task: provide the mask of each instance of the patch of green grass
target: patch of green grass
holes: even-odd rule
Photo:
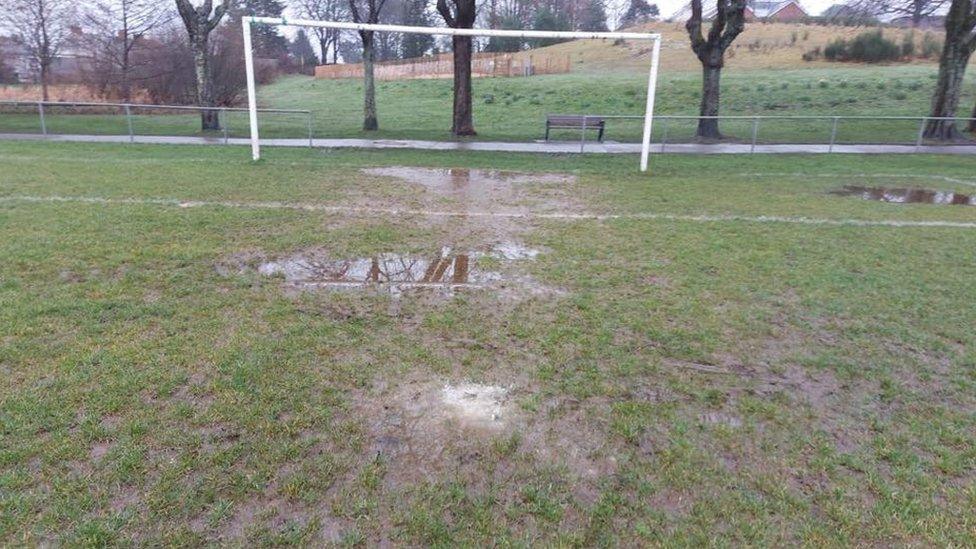
[[[360,293],[288,293],[279,279],[217,270],[240,253],[280,256],[315,248],[340,258],[437,249],[480,234],[475,220],[356,216],[319,211],[1,200],[0,213],[0,543],[90,545],[237,543],[243,545],[395,544],[400,545],[973,545],[976,501],[976,347],[975,230],[965,228],[828,226],[746,221],[540,220],[520,225],[519,238],[545,252],[526,266],[532,276],[562,293],[511,302],[491,294],[461,294],[451,299]],[[976,222],[976,208],[958,206],[883,204],[827,194],[840,185],[865,182],[972,192],[972,160],[955,156],[792,156],[720,157],[654,156],[651,176],[636,173],[634,157],[505,155],[466,152],[266,150],[265,161],[250,163],[245,149],[0,142],[0,198],[15,195],[412,205],[426,196],[424,188],[362,174],[361,167],[399,165],[570,172],[578,178],[566,187],[587,212]],[[407,417],[391,414],[399,399],[418,407],[417,386],[464,380],[504,385],[512,391],[513,422],[497,433],[466,432],[434,440]],[[546,192],[526,184],[526,197]]]

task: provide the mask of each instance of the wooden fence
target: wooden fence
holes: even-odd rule
[[[476,77],[504,77],[527,76],[542,74],[560,74],[570,72],[570,59],[568,55],[562,56],[518,54],[474,53],[472,61],[472,75]],[[375,77],[380,80],[389,80],[431,78],[444,78],[453,76],[453,53],[443,53],[432,56],[392,61],[376,62],[374,69]],[[315,77],[320,78],[334,79],[343,78],[361,78],[363,74],[363,64],[351,64],[321,65],[315,68]]]

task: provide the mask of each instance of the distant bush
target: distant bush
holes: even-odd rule
[[[915,50],[915,46],[914,31],[910,31],[904,35],[901,46],[901,57],[913,57]]]
[[[921,47],[921,58],[929,58],[941,56],[942,44],[932,32],[926,32],[923,36]]]
[[[879,29],[862,33],[851,40],[837,39],[829,43],[823,50],[823,54],[826,59],[833,61],[854,61],[872,63],[897,60],[902,58],[902,49],[899,45],[883,36],[882,31]]]

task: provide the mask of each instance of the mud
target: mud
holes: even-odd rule
[[[555,173],[531,173],[455,168],[450,169],[436,168],[404,167],[391,167],[369,168],[362,170],[365,175],[397,178],[408,183],[419,185],[434,193],[449,195],[460,195],[483,202],[494,201],[501,195],[511,195],[516,191],[516,187],[530,185],[566,185],[576,182],[575,176]]]
[[[831,194],[842,196],[852,196],[867,200],[901,204],[928,204],[976,206],[976,196],[959,193],[912,188],[893,188],[846,185],[842,188],[832,191]]]

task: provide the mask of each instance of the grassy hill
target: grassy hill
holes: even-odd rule
[[[839,64],[822,60],[810,62],[802,61],[803,54],[839,38],[849,39],[868,29],[863,28],[797,24],[752,23],[747,25],[745,30],[734,42],[727,55],[727,67],[734,70],[820,68],[835,67]],[[519,57],[552,55],[561,58],[570,57],[574,71],[589,72],[617,72],[637,69],[646,70],[650,59],[650,48],[646,42],[631,41],[615,45],[612,41],[590,40],[578,40],[522,52]],[[657,22],[627,30],[659,33],[663,36],[661,66],[664,71],[699,71],[701,66],[691,50],[683,22]],[[900,45],[907,35],[911,35],[919,52],[925,32],[902,29],[884,29],[884,35]],[[913,64],[934,65],[937,59],[915,60]],[[941,44],[943,34],[940,30],[931,32]]]
[[[895,115],[918,116],[926,114],[937,68],[927,65],[870,67],[843,65],[839,66],[786,70],[745,70],[729,67],[723,81],[723,115]],[[580,72],[570,74],[519,78],[475,79],[475,122],[481,138],[507,140],[538,139],[543,132],[546,113],[579,113],[641,116],[644,107],[646,80],[644,74],[621,72],[599,74]],[[452,88],[450,80],[412,80],[378,83],[377,98],[381,131],[368,134],[384,138],[444,139],[450,126]],[[362,84],[357,80],[320,80],[304,77],[290,77],[260,89],[259,101],[266,106],[311,109],[314,113],[317,137],[361,136]],[[696,115],[700,92],[700,75],[692,72],[663,71],[659,85],[657,114]],[[910,141],[915,134],[916,122],[861,122],[841,125],[841,138],[880,141],[891,140]],[[829,130],[827,121],[801,123],[765,122],[762,134],[768,138],[792,140],[822,140]],[[608,139],[624,141],[638,139],[641,121],[613,121],[608,130]],[[692,122],[670,123],[670,139],[690,137]],[[727,133],[747,135],[750,122],[726,123]],[[974,87],[970,78],[962,104],[965,113],[972,107]],[[564,133],[557,137],[576,139],[577,133]]]

